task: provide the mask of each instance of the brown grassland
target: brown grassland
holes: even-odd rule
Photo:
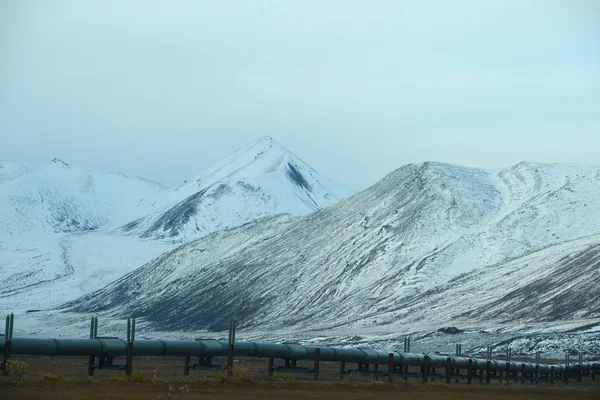
[[[188,377],[183,376],[183,360],[179,358],[139,357],[134,359],[134,371],[132,377],[126,377],[123,371],[96,371],[94,378],[86,375],[86,359],[74,357],[19,357],[19,361],[26,363],[28,367],[21,377],[14,376],[0,377],[0,399],[130,399],[234,399],[342,399],[346,400],[381,399],[510,399],[600,399],[600,382],[592,382],[588,377],[583,383],[566,385],[559,381],[553,387],[545,383],[531,384],[493,382],[489,385],[476,381],[471,385],[455,383],[448,384],[437,381],[423,384],[416,380],[405,381],[397,376],[393,384],[387,384],[367,377],[338,379],[338,363],[322,363],[320,381],[314,381],[310,375],[279,373],[269,377],[266,372],[267,361],[263,359],[237,359],[234,377],[228,377],[226,373],[207,371],[191,371]],[[225,360],[215,358],[215,364],[222,364]],[[311,366],[307,361],[301,366]],[[115,363],[125,361],[116,359]]]

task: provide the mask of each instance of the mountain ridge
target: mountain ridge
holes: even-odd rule
[[[269,215],[285,213],[295,216],[301,216],[329,206],[354,193],[323,177],[288,150],[270,137],[263,137],[241,148],[200,173],[169,193],[158,205],[154,204],[154,210],[143,217],[125,224],[119,229],[120,233],[146,238],[174,240],[183,243],[218,230],[230,228]]]
[[[244,227],[229,231],[227,241],[219,242],[214,234],[179,248],[99,291],[69,304],[67,309],[78,312],[102,311],[113,316],[135,315],[147,321],[150,327],[156,320],[170,329],[223,329],[228,319],[238,318],[242,327],[268,329],[301,329],[332,326],[357,327],[375,323],[363,316],[383,312],[393,306],[406,304],[426,292],[430,296],[447,282],[460,276],[475,275],[470,291],[479,285],[482,271],[497,271],[510,264],[529,272],[525,257],[548,247],[546,257],[554,270],[561,274],[560,266],[569,264],[560,258],[561,243],[570,246],[600,233],[600,221],[593,211],[600,206],[600,167],[521,163],[505,169],[483,170],[440,164],[425,163],[403,166],[366,190],[326,209],[257,234],[261,239],[252,246],[243,246],[247,233]],[[589,279],[597,259],[588,255],[589,263],[576,268]],[[507,295],[519,282],[510,281],[495,291],[497,296]],[[198,298],[192,305],[185,303],[192,293]],[[218,255],[226,248],[237,248],[237,252]],[[389,320],[409,321],[394,314]],[[439,315],[437,322],[449,322]],[[542,305],[537,298],[532,305]],[[582,307],[592,307],[588,301]]]

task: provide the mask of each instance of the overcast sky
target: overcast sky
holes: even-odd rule
[[[478,167],[504,167],[523,160],[545,162],[600,163],[600,1],[506,1],[376,1],[323,0],[255,1],[50,1],[0,0],[0,157],[36,167],[56,157],[71,163],[138,175],[176,185],[244,144],[269,134],[324,175],[356,190],[363,189],[398,167],[410,162],[439,161]]]

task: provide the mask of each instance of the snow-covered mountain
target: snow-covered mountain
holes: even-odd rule
[[[0,185],[5,182],[18,176],[24,173],[28,170],[25,166],[19,164],[12,161],[0,161]]]
[[[5,284],[0,290],[0,309],[18,312],[50,308],[98,289],[119,278],[190,238],[195,238],[221,228],[241,225],[260,217],[275,216],[278,221],[290,221],[293,215],[305,215],[350,195],[350,191],[322,177],[271,138],[262,138],[236,152],[180,187],[172,189],[146,179],[74,166],[57,159],[39,168],[28,169],[11,162],[3,162],[0,171],[0,277]],[[167,236],[170,240],[155,240]]]
[[[270,137],[264,137],[235,152],[191,179],[178,188],[145,201],[147,208],[153,210],[145,216],[123,226],[119,232],[144,238],[167,239],[180,242],[187,242],[218,230],[235,227],[262,217],[283,213],[295,216],[302,216],[327,207],[353,194],[351,191],[323,177],[297,157]]]
[[[38,309],[79,295],[83,295],[117,278],[143,264],[170,247],[140,243],[134,243],[105,233],[134,217],[141,199],[167,190],[165,186],[145,179],[83,167],[72,166],[58,159],[54,159],[41,167],[29,169],[12,162],[1,162],[0,175],[0,269],[0,279],[4,284],[0,292],[0,304],[7,307],[15,303],[15,309]],[[135,254],[137,249],[143,249],[144,255]],[[90,257],[79,257],[86,253]]]
[[[598,290],[600,285],[600,167],[522,163],[503,170],[481,170],[434,163],[404,166],[368,189],[329,208],[298,219],[283,221],[271,218],[213,234],[170,251],[101,290],[66,305],[72,312],[99,312],[112,318],[134,316],[146,321],[147,329],[178,330],[224,330],[230,318],[236,317],[244,330],[303,332],[350,331],[372,332],[414,329],[434,330],[447,325],[475,326],[600,318]]]
[[[5,175],[0,175],[0,234],[20,235],[25,234],[56,234],[91,231],[100,228],[114,228],[126,222],[136,215],[140,200],[165,191],[164,185],[141,178],[106,172],[95,169],[71,166],[57,158],[41,167],[28,170],[13,163],[2,162],[3,167],[0,171],[9,170]]]

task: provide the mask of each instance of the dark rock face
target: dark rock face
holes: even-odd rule
[[[288,163],[288,169],[287,174],[290,179],[297,185],[302,188],[306,189],[307,191],[311,191],[311,187],[310,185],[299,170],[293,165],[290,163]]]
[[[439,332],[446,334],[459,334],[464,332],[464,331],[458,328],[454,327],[446,327],[438,329],[438,333]]]
[[[164,213],[161,217],[156,220],[153,224],[142,236],[144,238],[152,237],[153,234],[159,231],[169,232],[170,236],[176,236],[181,228],[195,215],[200,200],[208,190],[207,188],[189,197]]]

